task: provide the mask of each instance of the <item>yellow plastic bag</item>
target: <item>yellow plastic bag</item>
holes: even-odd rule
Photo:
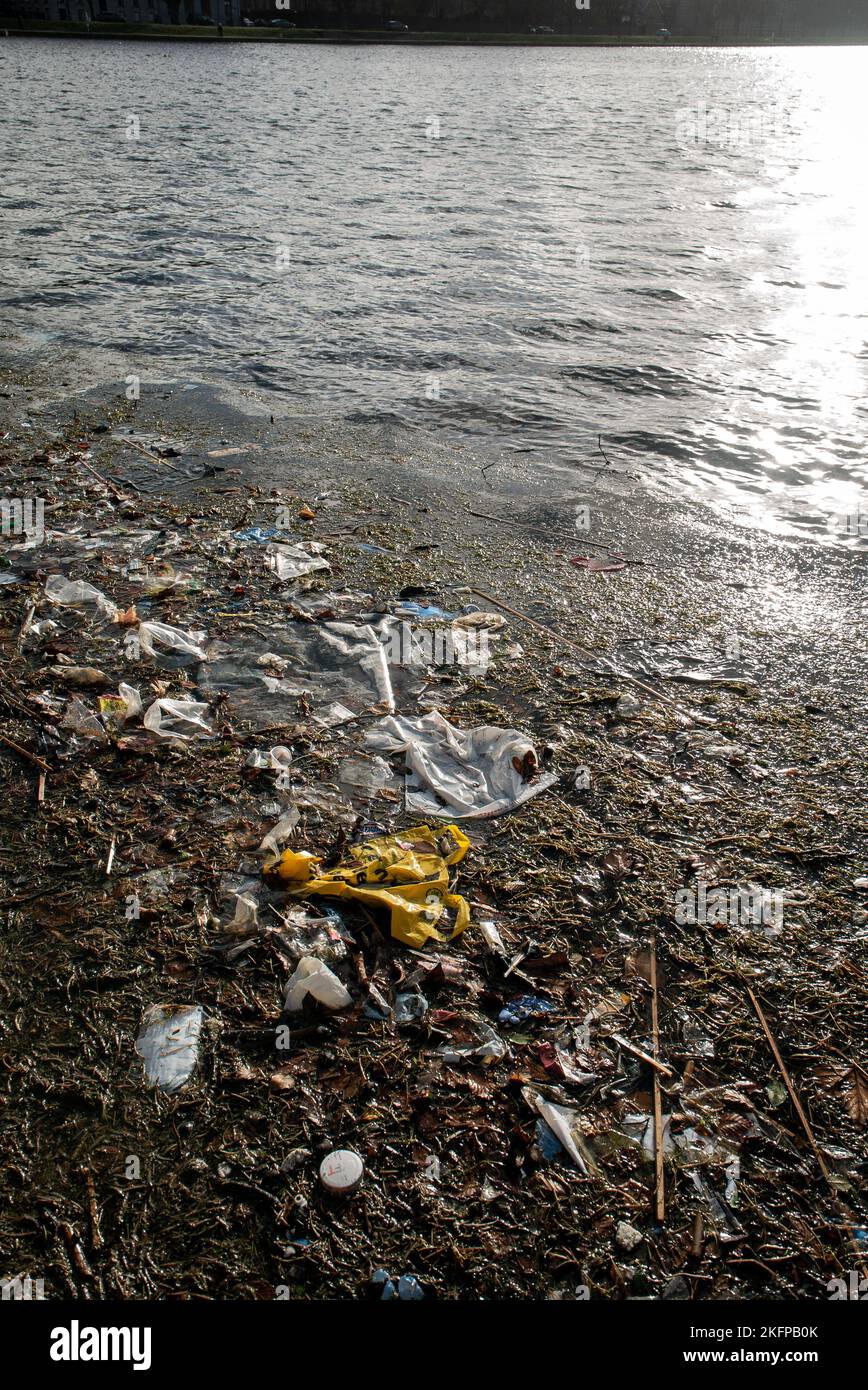
[[[391,934],[409,947],[422,947],[429,938],[444,943],[464,931],[469,924],[469,906],[463,897],[449,892],[448,867],[464,859],[471,842],[455,824],[433,829],[423,825],[393,835],[367,840],[349,848],[347,861],[334,868],[320,871],[322,856],[287,850],[275,864],[262,872],[270,885],[303,897],[318,895],[350,897],[374,906],[387,907],[391,913]],[[438,931],[436,925],[446,913],[455,913],[455,924],[447,934]]]

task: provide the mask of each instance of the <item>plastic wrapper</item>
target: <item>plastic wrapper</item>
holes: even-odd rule
[[[464,931],[469,923],[469,906],[464,898],[449,891],[448,868],[463,859],[471,843],[457,826],[451,825],[436,830],[421,825],[395,835],[372,838],[349,847],[347,861],[335,868],[320,871],[321,857],[305,852],[286,851],[275,865],[263,869],[267,881],[271,887],[283,887],[299,896],[346,896],[390,911],[391,934],[408,946],[421,947],[427,940],[448,941]]]
[[[554,774],[538,775],[531,782],[524,773],[537,765],[535,751],[529,740],[518,731],[484,725],[468,731],[457,729],[435,709],[426,715],[416,719],[392,716],[383,719],[366,735],[364,746],[403,754],[415,777],[408,783],[407,806],[412,810],[453,820],[494,817],[511,810],[550,786],[556,779]]]
[[[201,702],[160,698],[153,702],[144,715],[143,724],[146,729],[165,739],[187,740],[213,736],[213,729],[204,717],[209,712],[209,706]]]
[[[299,822],[300,814],[296,807],[291,807],[281,818],[263,839],[259,847],[259,852],[267,857],[266,862],[270,864],[276,861],[281,851],[282,846]]]
[[[97,716],[91,711],[79,699],[73,699],[68,704],[60,727],[71,729],[77,737],[107,743],[108,737],[106,730]]]
[[[200,1006],[150,1005],[144,1016],[135,1049],[143,1059],[147,1082],[170,1094],[180,1090],[190,1078],[198,1063],[200,1037],[204,1013]]]
[[[140,622],[138,629],[138,638],[141,651],[151,657],[168,654],[181,658],[185,661],[206,661],[206,654],[201,644],[206,640],[206,633],[201,631],[187,632],[160,622]]]
[[[325,548],[322,544],[310,541],[296,545],[280,544],[269,545],[266,554],[266,563],[281,581],[291,581],[311,573],[330,570],[330,565],[324,557]]]
[[[105,617],[113,620],[117,612],[116,606],[100,590],[83,580],[69,580],[59,573],[47,576],[44,592],[47,599],[58,606],[78,608],[92,608]]]
[[[308,994],[327,1007],[336,1011],[352,1005],[352,998],[342,983],[324,962],[314,957],[303,957],[286,986],[284,1007],[287,1012],[295,1012],[301,1009]]]

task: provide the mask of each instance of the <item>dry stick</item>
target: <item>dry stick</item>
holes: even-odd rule
[[[850,1218],[848,1226],[851,1231],[856,1220],[843,1201],[832,1179],[829,1169],[816,1141],[811,1127],[758,1001],[750,987],[745,984],[745,988],[757,1015],[764,1034],[785,1084],[788,1094],[812,1148],[822,1173],[839,1209]],[[867,1254],[860,1247],[852,1233],[848,1239],[856,1259],[864,1261]]]
[[[837,1197],[837,1190],[832,1182],[828,1167],[816,1141],[808,1119],[790,1077],[774,1038],[768,1026],[765,1016],[757,999],[750,987],[746,985],[746,989],[785,1085],[791,1101],[808,1139],[826,1182]]]
[[[23,622],[17,635],[16,644],[17,648],[20,648],[31,626],[37,607],[35,600],[29,606]]]
[[[661,1091],[659,1074],[656,1069],[653,1074],[653,1096],[655,1151],[655,1217],[658,1223],[665,1221],[665,1182]],[[650,980],[652,995],[652,1049],[655,1063],[659,1061],[659,1025],[656,944],[656,936],[651,937]]]
[[[104,486],[114,492],[115,496],[123,498],[123,492],[111,481],[103,477],[82,458],[78,458],[74,461],[80,464],[86,469]]]
[[[50,770],[47,764],[42,760],[7,737],[0,735],[0,741],[41,769],[46,773]]]
[[[557,642],[562,642],[609,669],[610,674],[619,679],[626,679],[654,698],[666,702],[691,723],[695,723],[696,719],[685,711],[680,704],[662,690],[657,690],[628,673],[621,672],[614,668],[611,662],[581,645],[572,639],[561,634],[513,608],[486,592],[469,585],[467,591],[472,593],[505,612],[521,620],[545,634]]]
[[[566,532],[536,526],[529,522],[515,521],[509,518],[505,518],[467,508],[468,513],[475,517],[492,521],[506,525],[529,530],[542,534],[559,538],[578,544],[577,537]],[[612,547],[609,543],[592,541],[582,535],[580,544],[612,551]],[[633,560],[626,563],[645,565],[646,561]]]
[[[626,1050],[653,1068],[656,1072],[669,1078],[673,1077],[673,1071],[668,1065],[664,1064],[619,1034],[613,1034],[611,1039]]]

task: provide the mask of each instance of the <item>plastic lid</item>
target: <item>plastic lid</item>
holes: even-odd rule
[[[322,1184],[328,1191],[339,1194],[348,1193],[354,1190],[362,1180],[364,1169],[363,1161],[358,1154],[350,1150],[337,1150],[330,1153],[321,1163],[319,1173]]]

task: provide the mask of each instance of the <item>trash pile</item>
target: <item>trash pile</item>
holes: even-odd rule
[[[33,456],[6,444],[1,490],[45,499],[43,529],[0,537],[0,762],[6,794],[0,855],[6,1176],[18,1203],[2,1224],[3,1244],[22,1267],[35,1259],[55,1297],[691,1298],[824,1297],[824,1281],[866,1254],[864,996],[868,915],[848,812],[831,824],[819,807],[837,770],[831,755],[812,786],[795,785],[767,728],[762,742],[751,719],[756,682],[696,649],[623,639],[621,664],[576,658],[577,638],[523,619],[514,593],[498,601],[425,551],[426,579],[408,537],[358,526],[359,499],[268,494],[238,482],[179,497],[112,471],[111,435],[77,424]],[[557,584],[634,583],[625,566],[577,566],[565,557]],[[718,887],[724,920],[677,917],[676,895]],[[739,907],[780,889],[784,920]]]

